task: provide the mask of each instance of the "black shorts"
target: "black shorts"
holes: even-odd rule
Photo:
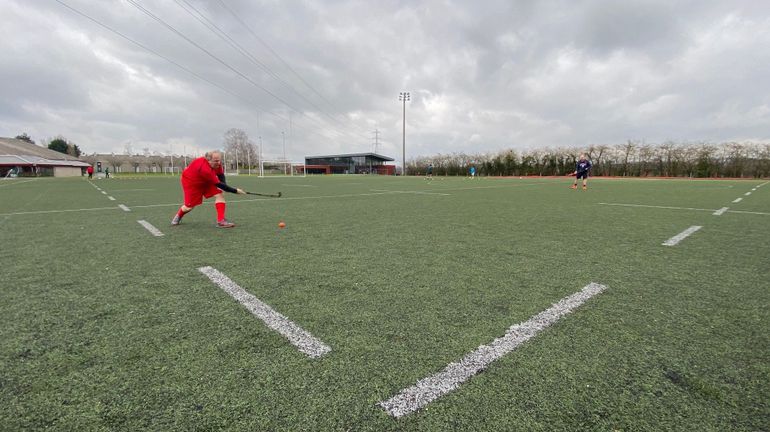
[[[587,179],[588,177],[588,172],[586,171],[582,172],[578,172],[576,175],[576,179]]]

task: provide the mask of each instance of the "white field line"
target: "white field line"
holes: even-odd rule
[[[444,370],[426,378],[420,380],[413,386],[405,389],[395,396],[378,404],[393,417],[400,417],[420,409],[436,399],[451,391],[456,389],[464,382],[486,368],[494,361],[513,351],[522,344],[556,322],[562,317],[570,313],[594,296],[604,291],[608,287],[592,282],[580,291],[562,299],[544,311],[534,316],[527,321],[511,326],[506,332],[505,336],[495,339],[488,345],[483,345],[457,362],[450,363]]]
[[[29,180],[18,181],[16,180],[5,180],[9,183],[7,183],[0,185],[0,187],[2,187],[19,184],[30,182],[38,180],[39,179],[31,179]]]
[[[748,214],[763,215],[770,215],[770,213],[764,212],[759,212],[745,211],[741,211],[731,210],[730,213]]]
[[[743,195],[747,196],[751,195],[752,192],[747,192]]]
[[[351,198],[369,196],[375,196],[393,194],[392,192],[375,192],[371,193],[346,194],[299,197],[264,198],[246,199],[228,201],[228,205],[238,204],[238,203],[261,202],[267,203],[272,202],[277,203],[283,201],[291,201],[344,198]],[[61,210],[46,210],[25,212],[5,213],[0,213],[0,216],[27,215],[30,214],[43,214],[67,212],[90,211],[95,211],[115,209],[115,207],[105,207],[101,208],[88,208]],[[176,203],[166,204],[136,205],[131,208],[177,207],[181,204],[177,201]],[[507,187],[515,187],[518,185],[508,185]],[[209,201],[203,205],[212,204]],[[461,190],[459,189],[446,189],[449,190]]]
[[[736,203],[740,203],[738,202],[742,201],[743,198],[738,198],[733,201],[731,202]]]
[[[121,203],[118,207],[122,209],[122,210],[126,212],[130,212],[132,210],[126,206],[122,204]]]
[[[757,186],[757,188],[761,187],[769,183],[770,183],[770,182],[767,182],[763,183]]]
[[[153,191],[156,189],[114,189],[113,191],[121,192],[125,192],[142,191]]]
[[[702,228],[702,226],[691,226],[684,231],[669,239],[665,241],[662,245],[667,246],[674,246],[684,239],[692,234]]]
[[[614,203],[608,203],[600,202],[599,205],[619,206],[632,207],[653,208],[666,209],[685,210],[702,211],[706,211],[713,212],[717,210],[715,209],[690,208],[680,207],[664,206],[644,205],[636,204]]]
[[[111,196],[108,196],[108,199],[112,201],[115,201],[115,198]]]
[[[105,191],[101,191],[102,194],[107,195],[107,192]]]
[[[757,190],[756,186],[754,189],[753,187],[751,191],[756,191]]]
[[[145,228],[152,234],[157,237],[165,236],[164,235],[164,234],[151,224],[148,222],[144,220],[138,220],[137,222],[143,226]]]
[[[387,190],[371,189],[372,192],[381,192],[395,194],[414,194],[431,195],[435,195],[450,196],[451,194],[435,192],[412,191],[392,190]]]
[[[523,184],[505,184],[490,186],[465,187],[461,188],[454,188],[440,189],[446,191],[459,191],[470,190],[487,189],[510,188],[524,187],[542,185],[563,185],[563,182],[555,182],[535,182]]]
[[[704,211],[714,212],[718,210],[715,209],[688,208],[679,207],[663,206],[642,205],[636,204],[607,203],[600,202],[599,205],[617,206],[632,207],[653,208],[668,209],[683,210]],[[750,214],[765,215],[770,215],[770,213],[758,212],[743,211],[731,210],[727,210],[728,213]]]
[[[313,358],[317,358],[331,351],[331,348],[327,346],[284,316],[280,314],[232,281],[225,275],[209,266],[197,269],[223,290],[248,309],[254,315],[261,320],[270,328],[276,331],[286,338],[302,352]]]
[[[730,209],[727,207],[722,207],[713,213],[713,215],[720,216],[726,212],[726,211]]]
[[[113,206],[112,207],[90,208],[73,209],[59,210],[46,210],[34,211],[20,212],[0,214],[0,216],[28,215],[35,214],[43,214],[58,213],[73,212],[94,211],[113,210],[113,211],[117,208]]]
[[[291,187],[303,187],[312,188],[316,188],[319,186],[311,185],[301,185],[285,184],[281,184],[282,186]]]

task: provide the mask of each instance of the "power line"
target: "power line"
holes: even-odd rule
[[[290,109],[315,122],[319,121],[308,117],[290,103],[257,83],[245,74],[194,41],[181,32],[164,20],[139,4],[136,0],[127,0],[127,2],[183,39],[206,54],[210,57],[230,70],[254,86],[268,94],[278,101],[285,105]],[[338,134],[341,133],[337,131],[332,131]]]
[[[254,103],[254,101],[246,98],[241,94],[236,93],[200,75],[181,64],[135,40],[115,29],[107,25],[87,14],[75,8],[61,0],[54,0],[71,11],[85,18],[99,26],[115,34],[129,42],[165,60],[180,69],[188,73],[194,77],[211,85],[221,90],[230,95],[249,103]],[[271,115],[285,122],[285,118],[271,111],[267,111],[256,105],[257,110]],[[325,138],[329,138],[320,133],[313,131],[307,131],[308,133]]]
[[[218,0],[222,7],[228,11],[252,36],[278,59],[284,66],[308,88],[331,107],[334,112],[339,112],[341,111],[319,92],[300,75],[276,52],[263,40],[231,9],[225,4],[223,0]],[[359,125],[353,124],[356,127],[361,128]]]
[[[294,94],[296,95],[329,119],[342,127],[348,127],[346,125],[310,100],[306,97],[297,89],[285,80],[236,41],[210,19],[205,16],[202,12],[186,0],[175,0],[175,2],[189,14],[213,33],[228,44],[235,50],[248,59],[253,64],[273,78]],[[243,24],[243,23],[236,15],[236,19]],[[301,112],[297,112],[303,116],[305,115]],[[272,53],[277,56],[275,52],[271,50]],[[284,60],[278,57],[282,62]]]
[[[296,109],[289,103],[260,85],[244,74],[232,66],[192,40],[162,19],[140,5],[134,0],[125,0],[130,4],[168,29],[182,38],[186,41],[205,53],[213,59],[221,64],[256,87],[267,93],[285,105],[296,111]]]

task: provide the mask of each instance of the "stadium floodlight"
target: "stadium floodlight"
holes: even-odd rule
[[[399,96],[399,100],[403,102],[403,118],[402,141],[402,175],[405,176],[406,174],[405,149],[405,107],[406,101],[410,101],[410,92],[400,92]]]

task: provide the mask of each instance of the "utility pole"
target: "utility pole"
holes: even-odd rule
[[[281,134],[282,134],[283,146],[283,159],[285,162],[286,158],[286,148],[285,135],[285,131],[282,131]]]
[[[262,138],[263,137],[259,136],[259,140],[258,159],[259,167],[258,176],[263,177],[262,164]]]
[[[405,148],[405,107],[406,101],[410,100],[410,92],[400,92],[399,96],[399,100],[403,102],[403,118],[402,141],[402,175],[406,176]]]
[[[378,136],[380,132],[376,129],[375,128],[374,135],[375,135],[374,152],[376,154],[378,150]]]

